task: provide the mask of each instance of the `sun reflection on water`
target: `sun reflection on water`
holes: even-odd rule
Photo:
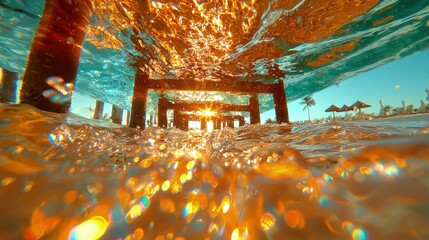
[[[5,206],[16,206],[13,211],[3,211],[1,218],[4,225],[8,219],[17,219],[24,229],[14,228],[6,229],[6,234],[16,234],[27,239],[225,239],[301,239],[304,235],[316,239],[386,239],[394,235],[404,239],[411,236],[425,236],[429,220],[420,213],[426,210],[429,199],[425,182],[429,169],[428,137],[412,128],[403,136],[404,129],[398,129],[396,138],[386,140],[386,136],[392,136],[392,127],[378,128],[361,126],[355,135],[356,123],[346,123],[341,127],[356,137],[346,141],[342,136],[333,137],[310,129],[279,135],[282,125],[259,125],[209,132],[200,131],[190,132],[149,128],[142,132],[129,129],[108,129],[89,125],[66,124],[56,116],[39,117],[38,123],[46,127],[16,134],[17,127],[42,113],[28,106],[11,106],[0,110],[15,113],[16,118],[0,129],[2,138],[0,156],[0,193]],[[328,165],[326,160],[314,161],[318,148],[310,148],[308,142],[330,144],[332,151],[323,150],[324,158],[333,160]],[[375,143],[368,146],[361,145],[358,150],[339,150],[341,145],[345,149],[369,139]],[[319,131],[332,132],[332,124],[321,125]],[[39,171],[28,171],[35,168]]]

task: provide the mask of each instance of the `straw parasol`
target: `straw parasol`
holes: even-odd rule
[[[359,112],[361,112],[361,109],[364,108],[371,107],[371,105],[364,103],[360,101],[356,101],[353,105],[350,106],[350,108],[355,109],[359,109]]]
[[[347,115],[347,111],[352,110],[353,110],[353,107],[350,107],[344,104],[341,108],[341,110],[340,108],[341,112],[346,112]]]
[[[332,112],[333,114],[334,119],[335,117],[335,112],[340,112],[341,110],[340,108],[334,105],[331,105],[330,107],[325,110],[325,112]]]

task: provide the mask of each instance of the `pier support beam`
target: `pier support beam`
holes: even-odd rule
[[[181,102],[171,103],[168,99],[164,98],[160,98],[158,104],[158,115],[160,127],[164,127],[167,125],[160,125],[167,122],[167,110],[170,109],[174,110],[174,118],[173,125],[180,129],[186,129],[181,125],[188,124],[180,122],[176,116],[180,116],[180,113],[176,114],[176,112],[187,111],[191,112],[198,111],[202,109],[212,108],[215,109],[218,113],[235,111],[244,112],[254,112],[253,118],[255,122],[260,120],[259,104],[256,94],[249,105],[242,105],[224,104],[219,102],[197,103]],[[245,122],[244,116],[240,115],[228,116],[222,116],[222,115],[211,117],[190,114],[181,114],[182,117],[187,117],[187,122],[190,120],[191,115],[193,120],[200,121],[201,125],[201,129],[207,129],[207,121],[212,120],[213,122],[213,129],[222,129],[222,122],[224,127],[228,126],[229,127],[234,128],[234,120],[237,119],[239,120],[239,126],[243,126]]]
[[[217,118],[213,118],[213,129],[217,130],[221,129],[221,122],[219,117],[215,117]]]
[[[230,128],[234,128],[234,118],[232,117],[226,117],[226,126]]]
[[[61,113],[65,113],[69,111],[70,105],[70,101],[62,103],[60,102],[53,102],[49,99],[43,96],[43,91],[55,89],[45,81],[50,77],[60,77],[64,81],[61,85],[68,83],[75,84],[80,55],[84,39],[85,32],[89,19],[91,11],[91,0],[70,1],[68,0],[46,0],[44,10],[40,21],[33,39],[28,60],[23,79],[21,94],[21,103],[25,103],[46,111]]]
[[[207,128],[207,118],[203,116],[202,118],[201,116],[200,125],[201,130],[206,130]]]
[[[273,95],[275,110],[276,118],[276,122],[279,123],[289,123],[289,119],[287,101],[284,87],[284,83],[281,79],[276,85],[277,85],[277,87],[273,89]]]
[[[122,124],[123,109],[119,108],[118,106],[112,105],[112,107],[111,118],[113,123]]]
[[[245,111],[250,112],[250,124],[260,124],[260,111],[258,98],[258,94],[262,93],[269,94],[273,94],[274,104],[276,107],[276,116],[279,123],[289,122],[287,105],[283,81],[273,84],[266,84],[259,82],[248,82],[224,81],[198,81],[190,79],[148,79],[147,76],[139,79],[146,90],[146,97],[148,89],[159,90],[163,91],[167,90],[188,91],[208,91],[233,92],[233,93],[250,95],[249,105],[237,105],[212,102],[202,103],[190,103],[188,102],[175,104],[165,101],[166,106],[160,106],[164,104],[159,104],[160,108],[158,109],[159,121],[159,127],[167,127],[166,112],[167,109],[171,109],[175,110],[178,106],[180,104],[180,111],[188,109],[193,112],[195,108],[202,109],[209,107],[223,112],[230,111]],[[139,77],[136,74],[136,83]],[[240,124],[244,124],[243,120]]]
[[[174,127],[178,128],[179,129],[183,130],[183,113],[182,115],[179,111],[175,110],[174,112],[173,119],[173,123]]]
[[[2,75],[1,73],[2,79],[0,79],[0,80],[2,87],[1,91],[0,92],[0,102],[9,103],[9,102],[14,103],[16,102],[16,98],[17,82],[19,76],[17,72],[12,72],[5,69],[2,69]]]
[[[96,103],[94,112],[93,119],[101,119],[103,118],[104,102],[97,100],[96,99]]]
[[[239,125],[240,127],[245,125],[245,121],[244,116],[242,116],[238,118],[239,122]]]
[[[188,131],[189,129],[189,116],[186,114],[182,114],[182,123],[183,129],[181,130]]]
[[[139,127],[143,130],[145,128],[146,114],[146,106],[147,102],[148,90],[145,85],[145,80],[148,80],[148,75],[140,70],[138,70],[135,77],[134,90],[132,102],[131,117],[129,126],[133,128]]]
[[[149,125],[152,126],[155,124],[155,115],[149,115]]]
[[[249,100],[250,110],[250,124],[260,124],[260,111],[258,97],[257,95],[252,95]]]
[[[158,126],[163,128],[167,128],[167,106],[169,102],[168,99],[164,98],[159,98],[158,103]]]
[[[183,113],[177,110],[174,111],[173,123],[174,127],[175,127],[184,131],[187,131],[189,128],[189,117],[187,114],[183,114]]]

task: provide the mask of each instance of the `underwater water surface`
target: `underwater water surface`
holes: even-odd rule
[[[80,117],[76,115],[47,113],[26,105],[0,104],[0,239],[120,239],[124,240],[243,239],[350,239],[354,240],[383,239],[429,239],[429,115],[425,114],[360,121],[311,124],[275,124],[255,125],[211,131],[185,131],[152,127],[142,130]],[[419,51],[429,48],[429,0],[319,0],[167,1],[93,0],[93,9],[82,50],[76,84],[62,85],[62,76],[50,76],[46,82],[53,88],[43,92],[43,96],[56,101],[70,101],[72,91],[130,110],[135,71],[137,67],[148,73],[153,80],[183,78],[202,80],[259,81],[266,83],[284,80],[289,101],[306,96],[365,71]],[[43,9],[44,0],[6,0],[0,2],[0,67],[20,74],[24,71],[31,43]],[[180,92],[164,92],[170,100],[220,101],[230,103],[246,103],[249,98],[222,93]],[[148,102],[148,114],[155,114],[159,93],[151,92]],[[261,112],[273,108],[272,97],[260,95]]]
[[[321,90],[361,73],[398,59],[429,48],[429,0],[334,0],[326,1],[304,0],[250,0],[232,1],[228,0],[202,1],[195,0],[175,1],[92,0],[94,6],[82,51],[75,91],[81,94],[117,105],[130,111],[136,65],[148,72],[151,78],[215,80],[257,81],[270,83],[279,79],[284,80],[288,100],[292,101]],[[43,10],[44,0],[5,0],[0,5],[0,67],[20,73],[24,70],[32,39]],[[242,103],[249,100],[245,97],[232,97],[224,93],[197,92],[192,95],[181,92],[165,92],[166,96],[172,100],[194,99],[207,100],[219,100],[231,103]],[[274,108],[270,95],[260,95],[261,112]],[[148,112],[157,112],[158,94],[149,92]]]
[[[188,131],[150,127],[143,131],[72,115],[46,113],[25,105],[0,105],[0,239],[262,239],[427,239],[429,235],[428,225],[429,199],[429,114],[366,121],[292,125],[282,124],[251,125],[236,129],[227,128],[219,131]]]

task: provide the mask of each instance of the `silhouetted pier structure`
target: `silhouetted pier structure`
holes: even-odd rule
[[[16,72],[9,71],[5,69],[1,69],[2,72],[0,82],[2,86],[0,92],[0,102],[7,103],[15,103],[17,99],[16,100],[17,83],[19,76],[20,75]]]
[[[176,102],[174,103],[165,98],[161,97],[158,102],[158,126],[165,128],[167,127],[167,110],[174,110],[173,126],[174,126],[180,129],[187,129],[187,125],[190,120],[191,115],[193,120],[201,121],[201,129],[205,129],[207,121],[215,119],[214,123],[225,119],[229,120],[228,116],[223,116],[219,114],[229,112],[250,112],[254,111],[259,114],[259,105],[255,105],[227,104],[219,102],[203,102],[199,103],[181,102]],[[182,113],[185,112],[192,112],[205,111],[209,110],[217,114],[212,116],[192,114]],[[235,116],[235,118],[232,118],[232,122],[237,118],[241,124],[240,126],[244,125],[244,116]],[[251,119],[251,122],[255,122],[260,120],[259,115],[253,114],[254,119]],[[217,125],[213,127],[217,129]],[[231,124],[228,126],[233,127]]]
[[[244,116],[240,115],[234,115],[228,116],[222,115],[206,116],[193,113],[184,113],[180,111],[174,112],[173,124],[175,127],[185,131],[189,129],[189,121],[199,121],[202,130],[207,129],[207,123],[211,121],[213,124],[213,129],[217,130],[223,127],[227,127],[234,128],[234,120],[239,120],[239,126],[245,126],[245,121]]]
[[[255,124],[260,123],[260,112],[259,107],[258,94],[273,94],[277,123],[288,123],[289,121],[286,97],[282,79],[273,84],[265,84],[261,82],[229,81],[200,81],[189,79],[149,79],[148,75],[142,71],[138,71],[135,77],[135,81],[131,115],[130,127],[136,127],[145,128],[146,114],[146,106],[148,93],[149,89],[165,91],[171,90],[182,91],[224,92],[250,95],[249,101],[249,105],[244,105],[242,111],[246,111],[250,112],[250,124]],[[158,125],[162,127],[167,127],[167,122],[166,111],[175,107],[168,103],[168,100],[160,99],[158,106]],[[212,111],[216,111],[217,107],[205,102],[199,109],[205,109],[208,105]],[[183,106],[190,105],[199,105],[194,103],[183,103]],[[222,108],[229,108],[225,106]]]
[[[90,18],[92,5],[91,0],[72,1],[64,0],[47,0],[32,43],[26,68],[23,77],[20,99],[20,103],[26,103],[45,111],[64,113],[69,112],[70,102],[53,102],[43,96],[43,91],[53,89],[46,81],[49,77],[57,77],[63,81],[58,84],[62,85],[75,83],[79,61],[86,29]],[[258,94],[273,94],[276,117],[278,123],[288,123],[289,119],[284,84],[282,80],[272,84],[266,84],[259,82],[238,81],[225,79],[218,81],[200,81],[189,79],[150,79],[148,75],[140,70],[136,72],[129,127],[136,127],[145,128],[146,116],[146,106],[149,89],[156,90],[219,92],[223,93],[244,94],[249,95],[250,114],[251,124],[256,124],[260,122],[260,114],[258,98]],[[138,29],[133,28],[132,42],[138,41]],[[123,119],[114,118],[115,123]],[[138,47],[139,52],[145,50]]]
[[[122,124],[123,109],[115,105],[112,105],[111,118],[113,123]]]
[[[102,119],[103,117],[104,106],[104,102],[97,100],[96,99],[96,103],[94,111],[93,119]]]
[[[60,77],[63,81],[61,85],[75,83],[79,61],[87,25],[90,17],[92,5],[91,0],[70,1],[66,0],[50,0],[45,2],[44,9],[39,23],[33,39],[28,59],[23,78],[20,98],[20,102],[31,105],[39,109],[51,112],[64,113],[68,112],[70,107],[70,101],[61,103],[49,101],[51,100],[43,96],[43,91],[53,89],[46,81],[49,77]]]
[[[130,111],[126,110],[123,109],[116,105],[112,104],[111,115],[111,119],[113,123],[122,124],[123,120],[123,112],[126,111],[126,125],[128,125],[130,120]],[[104,115],[103,116],[104,107],[105,103],[99,100],[96,100],[95,108],[94,110],[93,119],[103,119]]]

